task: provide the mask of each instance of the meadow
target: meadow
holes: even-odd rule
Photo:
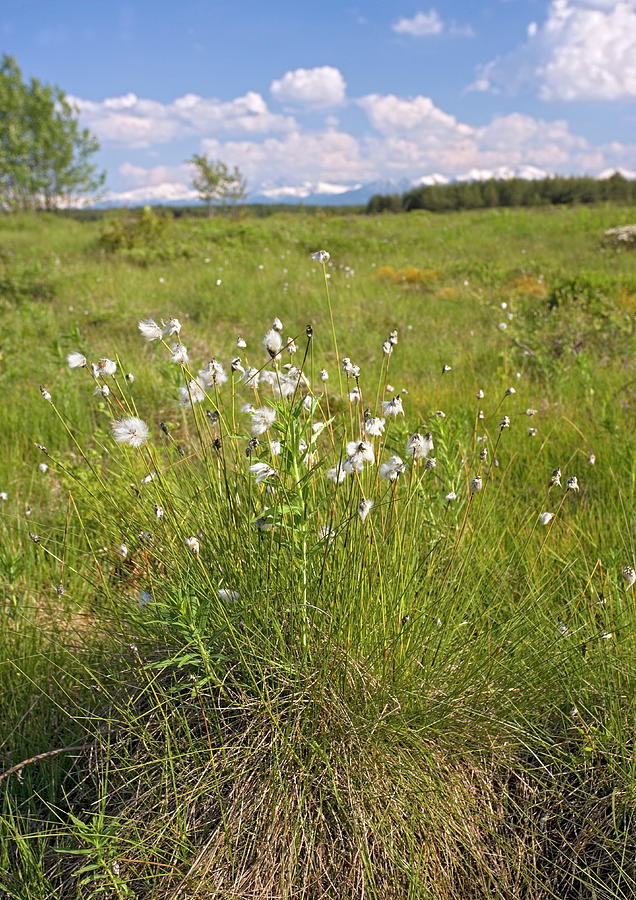
[[[314,214],[168,220],[147,211],[88,223],[48,216],[0,216],[0,383],[3,397],[0,477],[0,895],[16,900],[119,898],[190,900],[208,898],[361,898],[431,900],[631,899],[636,893],[636,763],[634,759],[636,647],[634,461],[636,254],[603,240],[605,229],[636,221],[634,207],[605,206],[377,216]]]

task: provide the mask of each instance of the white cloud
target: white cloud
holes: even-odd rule
[[[199,149],[232,166],[237,165],[247,178],[249,194],[265,194],[272,198],[302,198],[318,190],[335,194],[358,185],[389,178],[409,181],[458,177],[479,178],[520,174],[526,177],[538,177],[543,173],[595,173],[616,168],[633,169],[636,147],[615,142],[597,146],[572,131],[567,121],[541,119],[519,113],[497,116],[482,126],[469,125],[437,107],[429,97],[406,98],[393,95],[370,94],[355,101],[369,119],[366,134],[359,138],[349,133],[335,120],[328,118],[323,128],[309,132],[297,128],[279,135],[250,135],[236,139],[218,134],[213,137],[199,136]],[[128,161],[119,167],[122,189],[106,196],[114,202],[143,203],[155,200],[190,202],[197,198],[190,185],[191,173],[188,164],[143,166]],[[118,98],[115,106],[119,112],[137,104],[136,98]]]
[[[428,12],[418,12],[412,19],[402,18],[392,25],[392,30],[401,34],[409,34],[417,37],[442,34],[444,24],[436,10],[433,8]]]
[[[471,87],[476,90],[513,91],[527,84],[536,87],[541,98],[548,101],[611,100],[636,96],[636,0],[551,0],[546,21],[540,26],[533,22],[528,25],[528,41],[510,54],[492,61],[481,67],[476,81]]]
[[[356,101],[365,111],[372,125],[378,130],[385,133],[410,130],[424,127],[428,129],[458,131],[465,134],[472,132],[470,126],[461,124],[451,115],[436,107],[431,99],[420,95],[414,98],[403,98],[392,95],[369,94]]]
[[[82,122],[102,140],[139,148],[193,135],[203,135],[221,132],[227,134],[251,134],[291,130],[295,125],[293,118],[272,113],[261,95],[255,92],[248,92],[243,96],[227,101],[201,97],[195,94],[187,94],[167,104],[137,97],[134,93],[97,102],[74,97],[67,98],[79,109]]]
[[[280,102],[315,108],[323,108],[338,105],[344,102],[346,89],[346,84],[340,71],[336,68],[329,66],[323,66],[310,69],[299,68],[293,71],[288,71],[281,79],[272,81],[270,91],[273,97]]]
[[[247,177],[251,191],[263,183],[279,184],[283,175],[286,183],[290,177],[296,183],[308,181],[323,181],[331,183],[366,181],[375,177],[375,166],[363,154],[360,142],[353,136],[345,132],[331,129],[325,131],[304,133],[297,130],[280,138],[270,137],[261,142],[245,141],[222,142],[216,139],[204,139],[200,149],[216,158],[221,158],[231,166],[237,165]]]
[[[156,185],[146,185],[127,190],[115,191],[108,191],[100,198],[100,202],[110,203],[123,206],[135,206],[150,203],[195,203],[198,199],[198,193],[187,184],[181,183],[164,182]]]

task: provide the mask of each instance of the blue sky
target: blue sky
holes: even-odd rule
[[[15,56],[25,74],[58,84],[76,101],[83,122],[101,138],[100,164],[107,169],[109,197],[124,202],[190,199],[188,156],[204,151],[245,171],[252,194],[264,192],[274,199],[301,195],[320,186],[335,193],[358,184],[390,179],[402,184],[436,176],[440,178],[513,170],[530,174],[544,172],[600,173],[610,169],[636,171],[636,0],[490,0],[486,2],[376,2],[303,4],[287,2],[127,2],[56,2],[4,0],[0,12],[1,51]]]

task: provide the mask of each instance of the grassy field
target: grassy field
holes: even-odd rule
[[[636,209],[610,206],[380,217],[276,215],[266,219],[161,220],[150,213],[88,224],[49,217],[0,217],[0,382],[4,399],[0,489],[0,895],[17,900],[91,897],[188,900],[208,898],[421,898],[425,900],[632,898],[636,893],[635,755],[636,602],[629,567],[636,565],[634,495],[636,253],[603,244],[604,229],[636,220]],[[102,358],[118,364],[114,376],[90,367]],[[84,355],[88,366],[70,369],[67,354]],[[332,256],[325,265],[311,255],[322,248]]]

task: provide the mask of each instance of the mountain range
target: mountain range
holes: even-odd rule
[[[248,195],[248,203],[274,204],[279,203],[313,205],[365,205],[374,194],[401,194],[410,189],[426,185],[443,185],[455,182],[518,178],[529,180],[545,179],[551,174],[536,167],[527,165],[518,167],[501,167],[493,169],[473,169],[464,174],[452,177],[437,173],[430,173],[415,179],[385,179],[362,184],[345,185],[326,182],[305,182],[299,185],[271,184],[261,186],[259,190]],[[149,205],[188,205],[197,203],[197,194],[189,185],[177,183],[166,183],[124,191],[109,191],[99,202],[92,204],[94,208]],[[620,168],[619,173],[629,179],[636,179],[636,172]],[[594,176],[598,179],[608,178],[617,170],[609,169]]]

